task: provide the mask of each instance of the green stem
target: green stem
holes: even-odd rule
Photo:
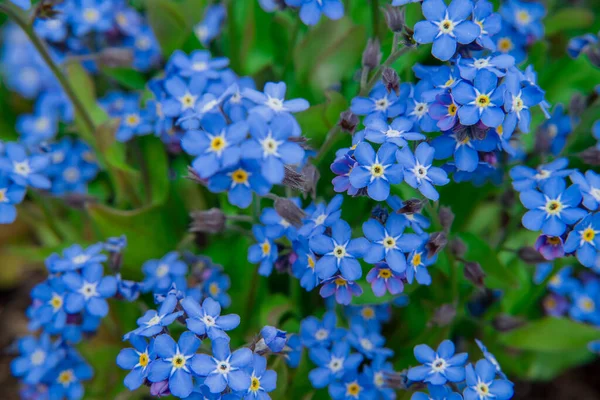
[[[377,0],[371,0],[371,7],[373,35],[375,37],[379,37],[379,20],[380,16],[379,1]]]
[[[23,30],[41,56],[44,61],[53,73],[73,105],[76,111],[81,117],[85,125],[87,130],[93,134],[95,131],[95,125],[92,118],[87,112],[81,101],[76,95],[70,83],[64,74],[52,58],[44,41],[38,37],[32,27],[24,17],[21,12],[14,9],[12,5],[6,4],[0,4],[0,11],[4,12],[11,19]]]
[[[341,130],[340,126],[337,123],[328,133],[324,142],[321,146],[317,155],[315,159],[315,164],[318,164],[322,159],[329,149],[333,144],[337,135]]]
[[[394,49],[388,58],[384,62],[382,65],[377,68],[365,87],[360,90],[359,96],[366,96],[379,80],[382,74],[384,69],[387,68],[410,49],[409,47],[405,47],[398,49]],[[398,46],[396,38],[397,34],[395,34],[394,39],[395,47]]]

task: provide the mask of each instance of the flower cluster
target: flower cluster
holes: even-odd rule
[[[262,0],[258,0],[262,8],[267,12],[271,12],[289,7],[299,11],[299,17],[305,25],[313,25],[317,24],[323,15],[332,20],[337,20],[343,17],[344,13],[344,3],[340,0]]]

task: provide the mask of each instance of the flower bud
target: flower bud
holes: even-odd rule
[[[210,210],[202,211],[196,211],[191,213],[192,222],[189,228],[190,232],[198,232],[211,233],[211,234],[223,232],[225,229],[226,216],[220,209],[212,208]]]
[[[404,8],[396,7],[389,5],[388,4],[384,10],[384,14],[386,22],[389,28],[392,32],[399,33],[404,29],[405,21],[405,15]]]
[[[537,264],[546,262],[546,260],[534,247],[525,246],[518,249],[517,254],[520,259],[526,263],[531,264]]]
[[[164,396],[168,396],[170,393],[169,386],[169,382],[168,380],[164,380],[159,382],[151,383],[150,390],[150,394],[153,396],[159,397]]]
[[[350,110],[346,110],[340,114],[340,118],[338,124],[344,132],[349,132],[347,133],[353,134],[356,128],[359,123],[359,118]]]
[[[467,248],[464,242],[459,238],[453,238],[449,243],[449,249],[454,256],[458,258],[462,258],[465,254],[467,250]]]
[[[380,44],[379,39],[376,38],[368,40],[367,45],[362,55],[362,65],[364,68],[373,69],[377,67],[380,63],[382,56],[380,48]]]
[[[451,304],[444,304],[435,310],[433,315],[431,319],[428,324],[430,326],[436,326],[441,327],[450,325],[456,316],[456,307]]]
[[[316,167],[312,164],[305,164],[302,170],[302,174],[304,178],[303,192],[310,194],[311,198],[316,199],[316,190],[317,184],[320,178],[320,173]]]
[[[282,182],[283,185],[295,190],[304,192],[305,180],[304,175],[298,172],[293,168],[285,164],[284,171],[284,178]]]
[[[600,149],[594,146],[587,149],[580,153],[579,152],[579,157],[582,159],[585,164],[592,166],[596,166],[600,165]]]
[[[198,173],[190,166],[188,166],[187,170],[188,174],[184,177],[200,184],[205,185],[207,184],[207,180],[200,177]]]
[[[419,213],[422,209],[424,205],[425,201],[421,199],[413,198],[414,199],[409,199],[403,202],[403,206],[399,209],[398,208],[397,213],[402,214],[410,214]]]
[[[585,55],[586,53],[588,57],[588,58],[593,65],[597,67],[600,67],[600,49],[597,47],[591,47],[591,46],[584,50]]]
[[[501,332],[506,332],[517,328],[524,325],[525,321],[521,318],[515,317],[508,315],[500,315],[492,321],[492,326],[497,330]]]
[[[104,49],[98,54],[97,59],[98,63],[104,66],[113,68],[124,67],[130,67],[133,63],[133,50],[124,48],[109,47],[109,48]]]
[[[385,87],[388,93],[394,91],[397,96],[401,92],[399,91],[400,85],[400,79],[397,73],[394,69],[386,67],[383,71],[382,76],[382,80]]]
[[[442,206],[439,211],[439,217],[441,225],[445,232],[449,232],[450,230],[455,217],[454,213],[451,211],[450,207]]]
[[[302,226],[302,221],[306,216],[305,212],[300,208],[292,201],[290,199],[278,197],[274,203],[274,207],[277,213],[286,221],[295,227],[299,227]]]
[[[579,93],[575,93],[571,99],[569,106],[569,113],[572,118],[578,119],[585,110],[587,105],[585,97]]]
[[[425,246],[427,250],[427,258],[431,258],[442,250],[448,243],[446,235],[444,232],[433,232],[430,236],[428,241]]]
[[[475,286],[480,287],[484,287],[484,279],[486,275],[482,268],[480,264],[476,262],[466,261],[464,268],[464,275],[466,279],[472,282]]]
[[[371,214],[371,218],[372,218],[378,221],[383,225],[386,223],[389,215],[387,208],[381,206],[381,205],[378,204],[372,209]]]

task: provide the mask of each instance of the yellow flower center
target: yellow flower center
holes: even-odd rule
[[[560,201],[556,200],[548,200],[545,207],[547,213],[551,215],[555,215],[560,213],[561,212],[563,207]]]
[[[1,189],[0,190],[0,202],[6,202],[7,200],[6,194],[7,188],[3,188]]]
[[[271,245],[266,239],[261,245],[263,256],[266,256],[270,254],[271,249]]]
[[[216,296],[220,291],[218,286],[217,283],[214,282],[209,285],[209,291],[211,295]]]
[[[125,121],[126,125],[131,127],[136,126],[139,124],[140,120],[139,116],[136,114],[129,114],[125,117]]]
[[[391,278],[392,274],[391,270],[387,268],[384,268],[378,271],[378,277],[385,279]]]
[[[50,305],[53,307],[54,311],[57,311],[62,308],[63,302],[63,297],[57,294],[53,294],[51,299],[50,301]]]
[[[444,85],[444,87],[449,87],[455,83],[455,79],[451,77],[451,78],[448,79]]]
[[[315,266],[315,262],[312,256],[308,256],[308,264],[309,268],[313,269],[314,271]]]
[[[415,253],[413,257],[412,258],[411,263],[413,267],[416,267],[420,265],[421,263],[421,253]]]
[[[530,14],[526,11],[525,10],[521,10],[516,13],[516,18],[519,23],[523,25],[530,23],[531,19],[531,18]]]
[[[255,392],[259,390],[260,388],[260,380],[256,377],[253,376],[251,379],[250,391]]]
[[[232,179],[234,183],[239,184],[245,184],[248,180],[248,173],[244,170],[240,168],[240,169],[235,170],[232,174]]]
[[[579,302],[580,308],[584,310],[585,311],[590,312],[594,310],[595,308],[595,304],[592,299],[591,299],[588,297],[583,297]]]
[[[453,116],[456,114],[457,110],[457,106],[454,104],[450,104],[448,107],[448,115]]]
[[[556,308],[557,304],[556,300],[552,297],[547,297],[544,302],[545,305],[547,309],[552,310],[555,308]]]
[[[172,364],[174,368],[181,368],[185,366],[186,362],[185,358],[181,355],[177,354],[179,355],[175,355],[172,360]]]
[[[346,385],[346,394],[347,396],[351,396],[357,398],[361,390],[361,388],[358,384],[357,382],[353,382]]]
[[[59,383],[66,387],[67,386],[71,383],[75,381],[75,378],[73,370],[69,369],[70,370],[64,370],[59,374],[57,379],[58,383]]]
[[[485,397],[489,394],[489,388],[487,384],[483,383],[479,383],[476,387],[476,391],[478,392],[480,396]]]
[[[210,145],[210,149],[215,152],[219,152],[220,151],[224,148],[226,147],[226,141],[223,137],[219,136],[212,138]]]
[[[147,353],[141,353],[139,357],[139,363],[142,367],[146,367],[147,366],[149,362],[149,358]]]
[[[589,227],[583,231],[582,237],[585,241],[590,242],[595,238],[595,232],[593,228]]]
[[[385,168],[383,165],[379,164],[373,164],[371,167],[371,174],[375,177],[380,177],[383,175],[384,175]]]
[[[490,104],[490,97],[484,94],[479,94],[481,95],[478,95],[475,102],[477,107],[483,108],[488,107]]]
[[[502,38],[498,41],[497,46],[499,51],[505,53],[507,53],[512,50],[514,46],[510,38]]]
[[[347,284],[347,280],[341,277],[337,277],[339,278],[336,278],[334,282],[335,282],[336,286],[340,287],[341,286],[346,286]]]
[[[374,318],[375,314],[375,312],[373,308],[371,307],[365,307],[361,310],[361,314],[364,319],[368,320]]]
[[[188,93],[179,99],[184,109],[189,109],[194,107],[197,96],[194,96],[189,93]]]

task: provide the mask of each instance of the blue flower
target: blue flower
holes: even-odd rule
[[[415,124],[419,126],[424,132],[433,132],[437,130],[436,125],[436,121],[430,116],[429,111],[430,107],[435,100],[436,90],[433,89],[432,84],[427,81],[421,80],[414,88],[407,105],[406,115],[413,120]]]
[[[419,190],[427,198],[435,201],[439,199],[439,194],[434,187],[434,185],[446,185],[449,181],[446,172],[440,168],[432,166],[435,150],[429,144],[422,142],[416,148],[414,156],[410,148],[406,147],[397,152],[397,158],[399,163],[404,169],[404,179],[410,186]]]
[[[46,378],[49,383],[48,393],[48,399],[61,399],[65,398],[69,400],[77,400],[83,398],[84,390],[82,381],[91,379],[93,375],[93,370],[73,348],[69,348],[67,352],[67,357],[60,362],[49,374]]]
[[[38,110],[38,112],[31,114],[22,114],[17,118],[16,129],[20,134],[21,142],[28,145],[35,145],[53,138],[58,131],[58,121],[56,115],[49,110]]]
[[[221,70],[229,65],[229,59],[224,57],[212,58],[211,53],[206,50],[198,50],[194,51],[188,56],[183,51],[177,50],[171,56],[168,63],[167,69],[177,71],[178,75],[186,78],[198,75],[202,75],[212,79],[218,79],[220,75]]]
[[[534,85],[527,85],[522,87],[520,78],[518,73],[508,73],[504,81],[506,88],[504,103],[504,108],[507,114],[503,124],[503,136],[508,139],[516,129],[517,123],[521,132],[528,133],[531,120],[530,108],[541,103],[545,93],[538,87]]]
[[[51,370],[61,361],[64,356],[63,351],[54,344],[48,334],[43,334],[37,339],[31,336],[22,337],[18,342],[19,356],[14,359],[10,364],[11,373],[16,377],[20,378],[25,384],[38,384],[45,376]]]
[[[202,124],[203,130],[199,131],[193,130],[187,131],[184,135],[181,142],[183,150],[187,153],[197,157],[192,161],[192,166],[201,178],[208,178],[216,173],[220,170],[234,166],[239,162],[241,155],[241,150],[239,145],[246,136],[248,132],[248,125],[244,122],[235,123],[228,125],[223,116],[218,114],[210,114],[203,119]]]
[[[435,102],[429,107],[429,114],[431,118],[437,121],[436,125],[440,130],[445,131],[451,130],[456,125],[458,105],[454,101],[453,96],[449,93],[443,93],[436,96]]]
[[[348,332],[347,339],[350,345],[353,347],[367,358],[372,359],[377,356],[389,356],[393,355],[393,351],[383,347],[385,343],[385,338],[377,332],[368,330],[361,320],[354,318],[350,323],[350,328]]]
[[[453,98],[460,106],[458,110],[458,116],[462,125],[474,125],[480,121],[487,126],[495,128],[502,124],[504,117],[504,113],[501,107],[504,103],[505,86],[501,85],[498,88],[498,79],[496,75],[488,70],[482,69],[476,75],[472,84],[465,81],[460,81],[452,91]]]
[[[273,117],[269,125],[259,115],[250,115],[249,120],[251,138],[243,143],[241,147],[243,156],[245,158],[260,160],[262,174],[269,183],[274,184],[279,184],[283,181],[285,173],[284,165],[299,165],[304,158],[305,153],[303,148],[297,143],[290,141],[289,138],[297,135],[294,128],[296,122],[290,114],[280,114]]]
[[[123,142],[129,141],[135,136],[141,136],[149,134],[153,131],[153,120],[151,112],[146,109],[140,109],[140,106],[136,104],[126,104],[120,116],[120,122],[118,130],[116,132],[115,137],[118,141]]]
[[[67,314],[65,310],[64,303],[65,296],[67,292],[67,288],[61,277],[52,277],[47,280],[35,286],[30,293],[34,304],[28,313],[30,317],[29,329],[36,330],[40,328],[45,331],[51,334],[60,334],[64,329],[67,322]]]
[[[335,299],[338,304],[346,305],[350,304],[353,296],[358,296],[362,295],[363,291],[361,287],[356,282],[347,280],[340,275],[336,275],[323,281],[319,293],[324,299],[335,295]]]
[[[577,321],[586,322],[590,323],[596,326],[600,324],[600,281],[595,279],[587,282],[581,287],[577,287],[577,290],[570,291],[570,296],[572,300],[571,306],[569,310],[570,317]]]
[[[157,382],[168,380],[170,392],[175,396],[181,398],[186,398],[191,394],[193,386],[192,379],[192,370],[199,356],[196,355],[196,351],[202,342],[191,332],[184,332],[180,337],[177,343],[167,334],[160,335],[154,339],[154,351],[157,357],[149,366],[148,379],[151,382]]]
[[[403,84],[400,89],[400,94],[398,97],[393,90],[390,94],[380,81],[370,92],[368,97],[356,97],[351,100],[351,111],[355,114],[361,116],[368,116],[365,120],[365,124],[372,118],[394,118],[405,112],[406,108],[405,100],[408,96],[410,92],[410,86]]]
[[[344,375],[341,380],[331,383],[328,389],[329,394],[333,400],[369,400],[375,398],[375,391],[368,377],[364,374],[358,374],[353,371]]]
[[[515,63],[517,64],[522,62],[527,57],[526,47],[527,39],[513,28],[512,26],[503,21],[501,31],[496,35],[493,38],[496,43],[496,48],[498,52],[514,57]]]
[[[418,234],[423,234],[423,229],[429,228],[430,224],[429,219],[418,212],[406,212],[406,210],[403,210],[405,204],[399,197],[394,195],[395,196],[391,196],[387,199],[387,203],[392,209],[395,213],[404,217],[407,221],[411,228]]]
[[[452,382],[456,383],[465,379],[465,364],[468,357],[468,353],[463,353],[455,354],[455,347],[452,341],[446,339],[438,347],[436,351],[424,344],[418,345],[414,348],[414,354],[416,359],[423,365],[409,369],[407,378],[413,381],[430,383],[434,385],[442,385],[448,382]]]
[[[176,320],[179,316],[183,315],[183,311],[175,311],[175,307],[177,306],[178,300],[175,294],[168,294],[162,303],[158,311],[154,310],[149,310],[141,317],[137,320],[138,328],[124,335],[123,339],[127,340],[133,335],[137,335],[147,337],[155,336],[163,331],[163,328],[168,326]]]
[[[340,219],[331,226],[331,237],[322,234],[318,234],[310,238],[309,245],[311,250],[317,254],[321,255],[315,266],[315,273],[322,279],[326,279],[334,275],[339,271],[344,278],[351,281],[359,279],[362,275],[362,270],[358,259],[363,257],[368,247],[368,243],[366,239],[362,238],[351,239],[351,229],[348,223]]]
[[[572,266],[567,266],[562,268],[559,272],[552,276],[548,283],[548,288],[553,292],[563,295],[567,295],[571,293],[579,287],[579,283],[577,279],[572,276],[573,270]]]
[[[283,356],[288,366],[292,368],[297,368],[301,360],[303,347],[300,338],[297,334],[291,334],[287,342],[287,353]]]
[[[161,100],[161,109],[165,116],[176,118],[182,116],[193,116],[197,104],[199,104],[199,99],[206,88],[207,78],[202,75],[197,75],[193,76],[187,81],[180,77],[175,75],[164,80],[164,88],[166,92],[166,98]]]
[[[396,184],[401,182],[403,177],[403,171],[401,166],[396,163],[395,157],[397,146],[391,143],[386,143],[382,145],[376,153],[369,143],[361,143],[355,149],[354,156],[358,164],[350,174],[350,182],[355,188],[361,188],[367,187],[368,196],[377,201],[382,201],[388,198],[390,191],[390,184]]]
[[[500,365],[496,358],[493,354],[489,352],[486,346],[480,340],[476,339],[475,340],[475,341],[478,347],[479,347],[483,354],[485,359],[495,366],[496,370],[496,373],[503,379],[507,379],[505,374],[503,373]]]
[[[550,147],[552,154],[557,155],[563,150],[568,136],[573,130],[571,118],[569,115],[564,113],[564,107],[560,104],[555,106],[552,116],[542,124],[541,127],[547,134],[548,138],[552,140]]]
[[[343,196],[338,194],[339,195],[334,196],[328,204],[319,203],[304,223],[298,232],[301,236],[310,236],[315,233],[317,227],[330,227],[341,218],[341,207],[343,200]]]
[[[100,266],[107,258],[102,252],[104,248],[103,243],[99,242],[84,249],[78,244],[73,245],[63,250],[62,257],[55,253],[46,259],[46,266],[51,273],[56,273],[80,270],[89,266]]]
[[[145,339],[136,335],[132,335],[129,339],[134,348],[122,349],[118,355],[116,361],[118,366],[126,370],[130,370],[124,380],[124,385],[130,390],[135,390],[143,384],[148,375],[149,367],[156,357],[154,350],[154,340],[147,343]]]
[[[2,173],[0,173],[0,224],[9,224],[15,221],[17,216],[17,211],[15,205],[21,203],[25,197],[26,191],[25,187],[15,183]]]
[[[221,4],[215,4],[206,7],[204,16],[201,22],[194,27],[194,32],[202,44],[208,48],[208,44],[220,34],[222,24],[226,16],[226,12],[225,7]]]
[[[271,352],[276,353],[280,353],[285,348],[286,342],[287,333],[274,327],[270,326],[265,326],[261,329],[260,334],[265,345],[269,348]]]
[[[207,279],[203,282],[203,291],[205,295],[210,297],[217,301],[221,306],[226,308],[230,306],[231,302],[231,298],[226,292],[231,285],[230,281],[229,276],[225,274],[219,269],[213,268]]]
[[[259,225],[255,225],[252,229],[254,235],[258,243],[251,246],[248,251],[248,260],[253,263],[260,263],[259,270],[259,274],[263,276],[269,276],[271,273],[275,262],[278,256],[278,250],[277,246],[273,241],[274,237],[269,236],[268,234],[273,232],[267,232],[265,228]]]
[[[502,4],[500,11],[504,19],[510,23],[520,33],[524,35],[531,35],[535,39],[539,39],[543,37],[544,33],[544,27],[541,20],[546,14],[546,10],[543,4],[532,2],[523,2],[516,0],[510,0]]]
[[[228,191],[228,199],[230,203],[241,208],[247,208],[252,202],[252,193],[253,191],[260,195],[265,195],[271,190],[271,184],[262,176],[260,164],[255,160],[246,160],[242,159],[238,165],[216,174],[209,179],[208,186],[209,190],[216,192]]]
[[[463,400],[462,396],[458,393],[452,391],[452,389],[447,386],[443,385],[433,385],[429,384],[428,387],[429,395],[422,392],[416,392],[411,398],[411,400]]]
[[[157,260],[150,260],[145,262],[142,267],[142,271],[145,276],[143,283],[144,292],[152,291],[158,293],[165,293],[174,285],[180,290],[185,290],[187,285],[185,276],[188,270],[188,266],[183,261],[179,260],[179,252],[170,252],[161,259]]]
[[[471,172],[475,170],[479,163],[479,152],[492,152],[497,148],[499,141],[498,135],[493,132],[488,132],[485,138],[480,140],[471,138],[466,134],[460,141],[457,133],[445,134],[441,135],[433,139],[431,145],[435,150],[435,159],[446,159],[454,155],[454,159],[457,170]]]
[[[275,371],[271,370],[267,370],[267,359],[257,354],[252,355],[252,362],[247,368],[247,370],[250,375],[250,384],[247,389],[247,392],[241,397],[245,400],[257,399],[264,400],[270,399],[270,397],[266,394],[275,390],[277,382],[277,375]]]
[[[371,285],[372,290],[376,297],[383,297],[387,291],[394,295],[401,293],[404,288],[404,284],[402,280],[403,275],[397,273],[390,269],[387,264],[383,263],[374,265],[376,266],[370,270],[366,277],[366,279]]]
[[[419,284],[426,285],[431,285],[432,279],[427,269],[427,267],[435,263],[437,256],[427,257],[427,253],[423,247],[422,247],[411,252],[407,257],[407,261],[406,278],[409,283],[412,283],[414,278]]]
[[[205,335],[212,340],[219,338],[224,338],[229,339],[225,332],[236,328],[240,322],[240,318],[237,314],[221,315],[221,308],[218,302],[210,298],[206,298],[203,302],[201,307],[197,301],[189,297],[187,297],[181,300],[181,305],[187,314],[186,325],[188,329],[201,337]]]
[[[51,163],[46,170],[48,176],[52,182],[52,186],[51,190],[54,194],[61,195],[69,193],[87,193],[87,184],[97,176],[99,169],[94,153],[87,144],[79,140],[73,140],[69,138],[65,138],[59,142],[53,143],[50,147],[49,155]]]
[[[493,73],[498,77],[502,77],[506,75],[507,70],[515,65],[515,59],[511,55],[503,54],[498,54],[498,55],[479,58],[460,58],[457,63],[460,74],[463,79],[473,81],[480,70],[486,70]],[[480,0],[477,4],[483,3]]]
[[[324,314],[322,321],[319,321],[315,316],[310,316],[302,320],[300,326],[300,338],[304,346],[308,348],[328,348],[331,344],[339,341],[345,337],[346,333],[345,329],[336,327],[337,322],[337,318],[334,312],[329,311]]]
[[[544,234],[554,236],[561,236],[565,231],[567,226],[575,223],[586,216],[588,212],[578,207],[582,198],[580,190],[576,185],[571,185],[567,190],[564,179],[559,178],[549,178],[541,187],[542,191],[532,190],[528,190],[521,192],[520,197],[522,203],[529,211],[525,213],[522,219],[523,226],[529,230],[538,231],[541,229]]]
[[[423,244],[423,238],[415,234],[405,234],[404,230],[408,224],[406,218],[398,214],[391,214],[387,220],[385,226],[375,219],[370,219],[364,223],[362,228],[366,238],[371,242],[370,246],[364,257],[366,262],[373,264],[384,260],[391,269],[398,273],[403,273],[406,269],[406,261],[404,253],[411,252]]]
[[[231,353],[228,340],[219,338],[212,341],[212,356],[205,354],[200,354],[195,357],[191,366],[192,370],[201,377],[206,377],[204,383],[209,388],[211,393],[219,393],[224,391],[228,387],[235,391],[245,391],[251,386],[251,378],[246,369],[252,362],[253,352],[247,348],[241,348]]]
[[[385,357],[381,356],[375,356],[370,365],[365,365],[363,368],[363,372],[367,379],[377,392],[378,398],[385,400],[392,400],[396,398],[396,394],[394,389],[388,386],[385,378],[386,374],[390,374],[394,373],[393,367],[391,363],[385,361]]]
[[[600,221],[600,215],[588,215],[577,224],[569,234],[564,247],[566,253],[572,253],[576,251],[576,256],[581,264],[589,268],[595,267],[597,254],[600,249]]]
[[[505,379],[495,379],[496,373],[496,367],[486,359],[478,360],[474,368],[470,363],[466,368],[466,382],[467,386],[464,390],[463,395],[465,400],[486,400],[490,399],[499,400],[507,400],[512,398],[514,391],[512,383]]]
[[[308,109],[310,105],[306,99],[299,99],[285,100],[285,96],[287,88],[284,82],[275,83],[271,82],[267,82],[264,87],[264,94],[258,91],[250,88],[246,88],[242,91],[242,95],[257,104],[250,112],[255,113],[262,117],[266,122],[270,122],[275,115],[283,113],[296,113]]]
[[[422,11],[427,21],[421,21],[414,25],[414,38],[416,42],[422,44],[433,43],[432,54],[437,58],[443,61],[449,60],[456,53],[457,42],[461,44],[469,44],[479,37],[481,33],[481,29],[479,25],[467,19],[473,11],[473,3],[469,0],[453,0],[447,8],[443,0],[425,0],[422,5]]]
[[[409,119],[402,117],[395,118],[390,124],[383,117],[377,117],[371,119],[365,123],[365,139],[374,143],[392,143],[401,148],[408,144],[407,140],[413,141],[424,140],[425,136],[417,132],[412,131],[414,123]]]
[[[113,25],[113,3],[100,0],[79,0],[73,4],[74,8],[69,14],[68,18],[72,28],[76,36],[80,37],[92,31],[99,32],[107,32]]]
[[[310,350],[309,355],[311,359],[318,367],[309,372],[309,378],[312,384],[316,388],[322,388],[336,381],[341,378],[347,373],[355,372],[363,360],[363,356],[357,353],[350,354],[350,346],[345,340],[334,343],[331,350],[323,348],[314,348]]]
[[[585,51],[590,47],[594,45],[598,42],[598,36],[591,34],[583,34],[585,35],[575,37],[571,39],[568,44],[567,51],[568,55],[573,58],[578,58],[581,53]]]
[[[321,13],[331,20],[337,20],[343,17],[344,13],[344,6],[341,0],[285,0],[285,2],[288,6],[295,7],[300,7],[300,12],[299,14],[301,21],[307,25],[316,25],[319,21],[321,17]]]
[[[224,112],[228,115],[231,120],[235,122],[245,120],[247,119],[249,112],[255,105],[252,101],[244,96],[242,92],[247,89],[255,90],[255,84],[253,79],[249,77],[244,77],[237,79],[236,85],[237,89],[233,91],[231,95],[227,98],[225,100],[222,107]]]
[[[29,186],[41,189],[48,189],[52,186],[50,180],[45,176],[44,171],[48,166],[50,160],[47,156],[38,154],[28,156],[26,150],[22,145],[15,143],[7,143],[5,147],[6,154],[0,158],[0,169],[7,174],[9,178],[13,180],[16,184],[23,186]]]
[[[497,34],[501,28],[501,16],[498,14],[493,12],[494,7],[493,4],[486,0],[480,0],[475,3],[472,16],[473,22],[480,26],[481,30],[481,35],[477,38],[477,42],[484,48],[494,51],[496,50],[496,46],[491,37]]]
[[[116,294],[116,279],[112,276],[103,276],[103,267],[99,264],[92,264],[87,266],[81,271],[81,275],[75,272],[69,272],[63,276],[63,281],[70,290],[65,299],[65,308],[68,313],[72,314],[80,312],[84,309],[93,316],[100,317],[107,315],[108,311],[108,303],[105,301]]]
[[[600,205],[600,175],[591,170],[587,170],[584,175],[577,171],[572,172],[570,176],[572,181],[580,190],[583,197],[583,205],[591,211],[596,211]]]
[[[571,169],[565,169],[568,165],[568,159],[564,158],[559,158],[547,164],[540,165],[535,169],[522,165],[515,166],[508,172],[513,181],[512,183],[515,190],[519,192],[530,190],[534,190],[538,187],[540,187],[551,178],[563,178],[570,175],[572,180],[575,175]]]

